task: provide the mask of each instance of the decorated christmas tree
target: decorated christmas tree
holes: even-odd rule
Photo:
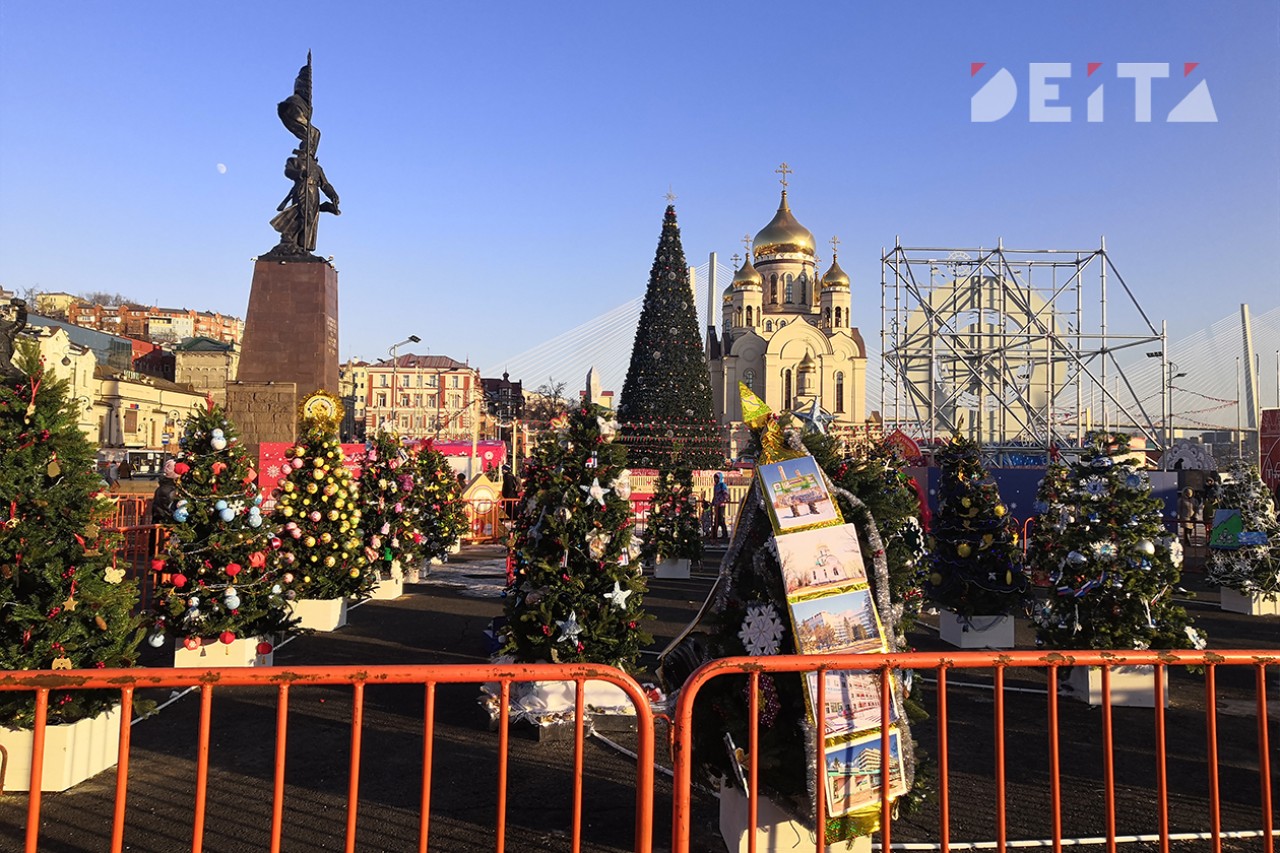
[[[328,600],[368,596],[377,580],[376,572],[364,555],[361,511],[354,482],[346,468],[338,437],[340,402],[325,392],[317,392],[303,401],[299,423],[302,438],[287,455],[290,469],[282,484],[276,512],[281,529],[281,557],[284,563],[281,577],[287,589],[300,599]]]
[[[867,535],[869,519],[873,521],[882,541],[888,569],[889,595],[898,632],[897,642],[903,645],[921,610],[925,536],[920,520],[921,504],[914,482],[905,472],[906,463],[894,447],[884,440],[856,444],[843,453],[839,441],[819,431],[806,431],[803,436],[804,445],[815,457],[835,486],[857,497],[863,506],[842,507],[846,519],[857,525],[864,554],[872,551]]]
[[[514,533],[514,562],[506,592],[503,652],[522,662],[596,662],[633,670],[641,649],[652,640],[640,627],[647,618],[641,607],[646,587],[640,571],[639,549],[631,534],[630,476],[626,450],[613,440],[617,425],[608,409],[589,404],[552,421],[552,427],[542,435],[526,467],[525,490]]]
[[[1238,460],[1224,472],[1209,497],[1216,509],[1238,513],[1238,522],[1232,514],[1224,524],[1215,526],[1206,578],[1213,583],[1247,595],[1258,595],[1273,599],[1280,595],[1280,525],[1277,521],[1274,501],[1256,466]]]
[[[173,470],[176,477],[175,506],[167,550],[156,562],[168,581],[156,587],[150,644],[159,647],[168,633],[179,637],[188,648],[196,648],[203,642],[227,642],[269,635],[285,630],[290,623],[282,587],[276,573],[275,540],[264,521],[252,463],[240,444],[235,424],[211,400],[206,410],[187,419]]]
[[[364,556],[380,578],[384,573],[393,579],[402,577],[404,568],[416,567],[420,561],[423,536],[418,527],[420,501],[413,494],[421,488],[412,458],[403,448],[396,433],[388,430],[378,430],[371,439],[363,460],[359,485],[359,502],[363,534]]]
[[[132,611],[138,599],[137,587],[115,563],[113,539],[102,530],[110,507],[99,492],[100,479],[94,471],[95,452],[77,425],[76,406],[68,401],[65,383],[45,371],[35,352],[22,351],[15,369],[0,361],[0,495],[4,495],[0,524],[0,670],[86,669],[134,666],[141,633]],[[54,689],[49,695],[48,722],[67,723],[99,714],[119,703],[119,690],[65,691]],[[0,692],[0,726],[16,728],[32,727],[35,699],[30,692]]]
[[[643,561],[650,565],[670,559],[701,560],[703,545],[697,498],[693,492],[692,472],[687,465],[677,463],[673,466],[660,469],[645,528],[642,555]]]
[[[1000,497],[997,487],[982,463],[980,447],[962,436],[955,436],[939,454],[941,471],[938,510],[933,519],[928,558],[929,574],[924,586],[925,594],[939,606],[962,616],[987,615],[1007,615],[1022,609],[1028,595],[1029,583],[1024,571],[1019,536]]]
[[[417,507],[417,526],[422,538],[418,546],[421,559],[446,559],[450,549],[466,531],[468,523],[465,505],[461,498],[461,489],[456,476],[443,454],[428,444],[419,449],[412,463],[418,485],[410,495]]]
[[[1036,612],[1037,643],[1055,648],[1086,649],[1169,649],[1204,645],[1185,610],[1172,599],[1180,576],[1181,546],[1165,531],[1161,518],[1162,502],[1151,494],[1150,481],[1129,455],[1129,437],[1121,433],[1092,433],[1080,459],[1070,464],[1060,484],[1041,487],[1044,509],[1036,518],[1038,548],[1029,549],[1028,558],[1035,569],[1045,572],[1054,588],[1050,600]]]
[[[628,447],[630,461],[638,467],[661,468],[679,459],[694,469],[718,468],[725,462],[723,441],[712,411],[709,369],[703,345],[674,207],[668,205],[618,408],[622,428],[620,440]]]
[[[1034,585],[1045,587],[1051,583],[1051,573],[1047,567],[1060,565],[1066,555],[1067,550],[1058,530],[1060,519],[1070,515],[1064,504],[1073,491],[1070,466],[1058,459],[1050,462],[1043,477],[1038,484],[1036,498],[1033,507],[1036,516],[1029,528],[1026,545],[1028,574]]]
[[[742,510],[705,615],[662,658],[661,674],[668,691],[677,692],[691,672],[707,660],[733,656],[828,654],[813,649],[816,632],[803,626],[832,620],[828,615],[861,608],[876,630],[827,636],[825,642],[838,653],[864,652],[872,655],[900,649],[888,594],[889,581],[885,547],[865,504],[832,482],[832,492],[846,518],[859,514],[867,529],[851,532],[847,523],[795,532],[778,531],[762,496],[762,478],[775,462],[808,460],[799,431],[782,432],[779,422],[754,395],[743,392],[743,416],[759,435],[760,465]],[[754,756],[761,795],[796,817],[813,822],[814,796],[826,793],[812,786],[813,755],[820,741],[830,762],[851,742],[879,736],[879,705],[855,719],[842,716],[836,709],[850,709],[856,701],[832,702],[835,696],[878,690],[874,676],[863,670],[830,672],[827,676],[827,731],[819,733],[810,704],[817,683],[801,675],[764,673],[759,676],[757,752]],[[702,686],[694,711],[694,761],[709,782],[722,780],[736,788],[749,743],[750,680],[744,675],[716,678]],[[902,683],[895,675],[891,708],[891,773],[903,775],[890,794],[900,804],[920,799],[924,787],[917,789],[914,744],[904,708]],[[878,824],[879,793],[860,787],[866,804],[837,810],[827,806],[824,836],[826,844],[871,833]],[[815,441],[829,462],[839,451],[822,437]],[[849,537],[868,542],[855,548]]]

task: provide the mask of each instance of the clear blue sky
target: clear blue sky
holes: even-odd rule
[[[841,263],[855,281],[855,320],[868,337],[879,336],[879,250],[900,234],[905,245],[1093,247],[1104,233],[1114,261],[1151,316],[1168,319],[1173,336],[1189,333],[1249,302],[1258,314],[1280,303],[1280,8],[1270,0],[1224,4],[1167,2],[663,3],[40,2],[8,0],[0,6],[0,285],[12,289],[119,292],[142,301],[244,314],[254,257],[277,242],[267,222],[289,187],[281,169],[293,142],[274,114],[310,48],[315,53],[315,123],[324,133],[319,159],[342,198],[342,217],[322,216],[317,253],[334,256],[341,275],[341,357],[377,358],[410,333],[423,337],[422,350],[491,365],[644,292],[669,184],[675,190],[687,256],[696,265],[715,249],[724,261],[768,221],[777,203],[776,164],[791,163],[791,207],[824,247],[832,232],[841,236]],[[1071,124],[1028,122],[1028,62],[1071,62],[1074,76],[1059,83]],[[969,98],[997,67],[1009,68],[1021,90],[1013,114],[989,125],[969,122]],[[1133,84],[1115,78],[1116,62],[1169,62],[1172,76],[1153,85],[1153,123],[1133,122]],[[1207,80],[1219,122],[1169,125],[1162,117],[1200,80]],[[1086,124],[1084,102],[1099,81],[1106,84],[1106,121]],[[1202,63],[1184,79],[1183,62]],[[1086,62],[1105,64],[1087,79]],[[970,62],[990,63],[973,78]]]

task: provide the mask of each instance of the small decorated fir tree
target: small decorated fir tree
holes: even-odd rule
[[[646,589],[631,531],[630,483],[624,447],[612,441],[617,425],[608,409],[589,404],[552,421],[552,426],[540,439],[526,467],[525,494],[515,530],[515,564],[507,586],[505,608],[507,619],[503,651],[522,662],[596,662],[633,670],[641,648],[652,640],[639,626],[647,618],[641,607]]]
[[[1070,474],[1070,467],[1062,461],[1051,461],[1038,485],[1036,498],[1033,508],[1037,516],[1030,526],[1026,544],[1028,559],[1027,569],[1034,584],[1047,587],[1051,581],[1051,573],[1046,567],[1060,565],[1065,557],[1068,549],[1059,531],[1064,519],[1071,516],[1066,504],[1074,491]]]
[[[411,458],[401,445],[397,434],[387,430],[378,430],[371,439],[363,460],[359,488],[364,556],[380,578],[384,572],[393,579],[402,577],[404,567],[416,567],[421,558],[420,549],[423,537],[418,529],[419,503],[413,493],[419,489],[418,477]]]
[[[841,510],[847,520],[856,524],[864,554],[873,552],[867,536],[869,518],[874,521],[884,547],[890,584],[889,595],[898,632],[897,643],[903,645],[921,610],[925,536],[920,520],[921,504],[914,482],[905,472],[905,461],[890,443],[882,441],[854,445],[845,456],[840,454],[832,437],[818,432],[804,434],[804,443],[837,488],[847,490],[862,502],[861,508],[841,501]]]
[[[1027,599],[1029,584],[1024,569],[1018,534],[999,495],[998,489],[982,463],[980,449],[974,442],[956,435],[940,454],[941,475],[938,511],[934,517],[928,560],[929,574],[924,587],[925,593],[935,603],[962,616],[987,615],[1007,615],[1021,609]]]
[[[650,565],[670,559],[701,560],[703,546],[697,499],[693,492],[692,472],[687,465],[677,463],[673,466],[660,469],[645,528],[642,556],[645,563]]]
[[[210,403],[206,411],[188,418],[173,469],[177,479],[173,519],[168,546],[161,568],[168,580],[156,588],[150,643],[159,647],[166,633],[180,637],[189,648],[217,640],[224,642],[274,634],[286,629],[290,621],[276,571],[275,542],[259,508],[262,502],[251,461],[239,442],[238,432],[221,407]]]
[[[1041,487],[1044,510],[1036,519],[1038,548],[1027,551],[1033,567],[1046,573],[1055,589],[1049,601],[1036,613],[1037,645],[1072,649],[1167,649],[1205,645],[1183,608],[1172,601],[1181,562],[1181,548],[1161,523],[1161,501],[1152,496],[1148,477],[1129,459],[1129,436],[1115,433],[1093,433],[1081,459],[1071,464],[1060,484]],[[1044,537],[1052,537],[1053,547],[1043,547]]]
[[[7,364],[0,364],[0,486],[0,614],[0,671],[133,667],[141,634],[132,610],[138,599],[137,587],[115,563],[113,538],[102,530],[110,507],[99,492],[100,479],[94,471],[94,451],[77,425],[76,407],[68,401],[65,383],[45,372],[35,353],[21,349],[17,371],[6,374]],[[65,691],[54,689],[49,695],[48,722],[67,723],[94,716],[119,704],[119,690]],[[33,726],[35,698],[31,692],[0,692],[0,727],[27,728]]]
[[[712,410],[710,375],[674,206],[666,207],[662,231],[651,270],[625,381],[619,400],[618,415],[622,425],[620,441],[627,446],[632,464],[644,468],[660,468],[679,459],[693,468],[717,468],[723,464],[725,448],[720,429]]]
[[[419,544],[420,558],[443,560],[467,529],[468,522],[465,505],[461,498],[461,487],[445,456],[428,443],[419,449],[413,461],[413,467],[418,485],[410,496],[417,506],[417,526],[422,538]]]
[[[1239,512],[1239,530],[1235,529],[1234,521],[1224,526],[1225,534],[1217,533],[1211,547],[1207,578],[1212,583],[1232,589],[1245,595],[1258,595],[1269,598],[1280,596],[1280,528],[1273,499],[1257,468],[1242,461],[1236,461],[1222,476],[1210,494],[1210,499],[1217,510],[1234,510]]]
[[[276,510],[281,528],[283,571],[281,577],[288,591],[301,599],[325,600],[367,597],[376,582],[375,572],[365,558],[360,508],[353,479],[344,464],[343,452],[337,438],[339,403],[324,392],[317,392],[303,402],[300,423],[302,438],[288,454],[290,470],[280,487],[281,491]],[[316,400],[329,400],[322,406]]]

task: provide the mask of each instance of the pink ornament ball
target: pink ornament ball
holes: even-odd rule
[[[296,458],[291,461],[291,465],[294,469],[298,469],[302,467],[302,459]]]

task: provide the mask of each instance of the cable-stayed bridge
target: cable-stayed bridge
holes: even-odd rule
[[[484,376],[497,376],[507,371],[530,391],[551,380],[565,382],[569,394],[584,387],[587,372],[594,366],[603,388],[621,392],[643,303],[642,295],[582,323],[534,347],[483,369]],[[1237,357],[1244,357],[1243,333],[1240,311],[1236,310],[1197,332],[1168,342],[1174,412],[1173,423],[1179,430],[1232,429],[1237,425],[1237,398],[1247,406],[1248,393],[1241,364],[1240,391],[1237,395]],[[1278,406],[1277,359],[1280,348],[1280,307],[1251,306],[1253,349],[1257,356],[1258,406]],[[1159,413],[1162,376],[1160,361],[1136,353],[1121,363],[1137,397]],[[867,411],[880,410],[881,364],[878,329],[861,328],[867,347]],[[710,284],[710,261],[693,268],[694,302],[701,330],[706,328],[707,290]],[[716,286],[721,289],[732,281],[734,269],[717,263]],[[1249,428],[1247,409],[1239,422]]]

